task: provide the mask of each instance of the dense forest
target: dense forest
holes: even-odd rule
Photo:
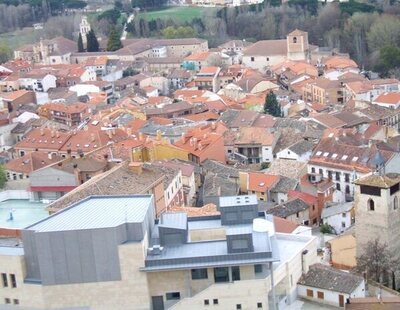
[[[400,1],[392,0],[358,2],[353,0],[346,2],[322,3],[316,0],[291,0],[283,5],[279,0],[266,0],[263,4],[221,9],[213,15],[208,14],[185,23],[180,23],[172,19],[160,19],[147,21],[142,18],[136,18],[128,28],[132,35],[138,37],[158,36],[162,37],[197,36],[208,39],[210,46],[215,46],[229,39],[244,39],[250,41],[284,38],[286,34],[296,28],[309,32],[309,40],[312,44],[334,48],[341,52],[349,53],[352,58],[362,67],[379,71],[382,75],[399,74],[400,69]]]

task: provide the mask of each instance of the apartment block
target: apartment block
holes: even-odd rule
[[[82,309],[207,309],[211,306],[218,306],[223,309],[267,309],[290,303],[296,299],[297,283],[303,273],[307,273],[309,266],[317,262],[317,243],[314,236],[281,234],[275,232],[273,218],[259,213],[256,196],[220,197],[220,215],[189,218],[186,213],[164,213],[159,220],[155,220],[153,195],[129,196],[92,196],[73,204],[65,209],[22,230],[22,245],[0,243],[0,270],[3,286],[0,290],[0,303],[13,303],[31,309],[77,308]]]

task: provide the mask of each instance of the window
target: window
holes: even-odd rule
[[[369,212],[370,211],[374,211],[375,209],[374,201],[371,199],[369,199],[367,203],[368,207]]]
[[[324,299],[324,292],[322,292],[318,291],[317,294],[318,299]]]
[[[345,222],[340,223],[342,224],[342,228],[345,228],[346,226]]]
[[[251,57],[251,62],[254,62],[255,60],[255,58],[253,57]]]
[[[241,310],[242,308],[241,304],[237,304],[236,307],[237,310]]]
[[[248,240],[246,239],[235,239],[237,240],[232,240],[232,248],[233,250],[246,249],[248,248]]]
[[[323,175],[323,169],[319,169],[319,174],[322,175]]]
[[[315,168],[313,166],[311,169],[312,174],[313,173],[315,173]]]
[[[17,299],[13,299],[13,304],[15,305],[19,305],[19,300]]]
[[[349,183],[350,181],[350,174],[346,173],[345,174],[345,182]]]
[[[214,277],[215,283],[228,282],[229,282],[229,274],[228,267],[216,267],[218,268],[214,268]]]
[[[209,300],[207,299],[204,300],[204,305],[208,306],[209,304]]]
[[[299,212],[296,213],[296,218],[299,218]]]
[[[336,189],[340,191],[341,190],[340,183],[336,183]]]
[[[11,286],[12,288],[16,288],[17,287],[15,274],[10,274],[10,278]]]
[[[342,217],[345,218],[346,217],[346,213],[342,213]]]
[[[213,304],[216,305],[218,304],[218,299],[213,299]]]
[[[258,302],[257,305],[257,309],[262,309],[262,302]]]
[[[269,61],[269,57],[267,57],[266,60]]]
[[[4,287],[8,287],[8,282],[7,275],[6,273],[2,273],[1,275],[2,279],[2,286]]]
[[[231,267],[232,271],[232,280],[235,281],[239,281],[240,279],[240,267],[238,266],[233,266],[235,267]]]
[[[350,189],[349,185],[346,185],[345,189],[345,193],[348,194],[350,194]]]
[[[332,179],[332,171],[328,171],[328,178],[331,179]]]
[[[315,209],[315,205],[312,205],[313,212]]]
[[[5,298],[5,304],[10,304],[11,302],[10,298]]]
[[[293,43],[297,43],[297,37],[293,37]]]
[[[256,264],[258,265],[254,265],[254,270],[255,274],[260,273],[264,272],[263,271],[263,266],[260,264]]]
[[[180,292],[172,292],[170,293],[166,293],[166,299],[169,300],[179,300],[180,298]]]
[[[206,279],[208,278],[208,274],[207,269],[203,268],[205,269],[192,269],[191,271],[191,275],[193,280],[202,279]]]
[[[307,297],[309,297],[313,298],[314,297],[313,292],[313,290],[309,289],[307,289]]]
[[[396,197],[394,197],[393,203],[393,207],[395,211],[398,207],[398,198]]]
[[[339,181],[340,181],[340,172],[336,172],[336,180]]]

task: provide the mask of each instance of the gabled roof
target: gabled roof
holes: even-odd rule
[[[58,156],[49,156],[47,152],[34,151],[36,152],[31,152],[19,158],[14,159],[5,164],[5,169],[10,171],[27,174],[38,169],[45,167],[51,164],[61,160],[62,158]]]
[[[308,209],[310,206],[300,198],[294,198],[284,203],[266,210],[267,214],[272,214],[279,217],[285,218],[289,216]]]
[[[300,279],[298,283],[299,284],[311,287],[324,289],[326,290],[349,294],[353,293],[361,284],[364,281],[362,277],[343,271],[332,268],[332,267],[320,264],[313,264],[310,268],[307,274],[303,275]]]
[[[248,47],[243,52],[244,56],[266,56],[281,55],[285,55],[286,57],[287,51],[287,42],[286,38],[281,40],[263,40],[259,41]]]
[[[248,190],[251,191],[261,192],[265,192],[272,188],[273,186],[277,184],[280,178],[280,177],[276,175],[272,175],[256,172],[248,172]]]

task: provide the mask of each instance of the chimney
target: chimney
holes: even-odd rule
[[[94,133],[91,133],[90,138],[91,138],[91,142],[94,142],[95,141],[95,137]]]
[[[143,171],[143,163],[139,162],[132,162],[130,163],[129,164],[129,169],[133,172],[138,175],[141,175]]]
[[[40,128],[40,135],[43,136],[44,134],[44,129],[42,128]]]
[[[156,136],[156,140],[159,141],[161,140],[162,136],[161,130],[157,130]]]
[[[112,134],[111,130],[107,130],[107,132],[109,139],[112,139]]]
[[[216,124],[217,123],[213,122],[211,124],[211,129],[214,130],[216,129]]]
[[[56,134],[56,138],[59,138],[60,137],[60,133],[57,129],[55,133]]]
[[[139,132],[139,139],[140,141],[143,140],[143,133],[141,132]]]
[[[197,147],[197,138],[193,138],[193,145],[196,150]]]
[[[111,131],[113,136],[114,134],[115,136],[116,131],[114,127],[113,127]]]
[[[48,157],[51,161],[52,157],[52,153],[48,153]]]
[[[53,130],[51,130],[51,138],[54,138],[55,136],[55,131]]]
[[[70,148],[68,148],[67,151],[67,158],[70,158],[71,156],[71,152],[72,152]]]

